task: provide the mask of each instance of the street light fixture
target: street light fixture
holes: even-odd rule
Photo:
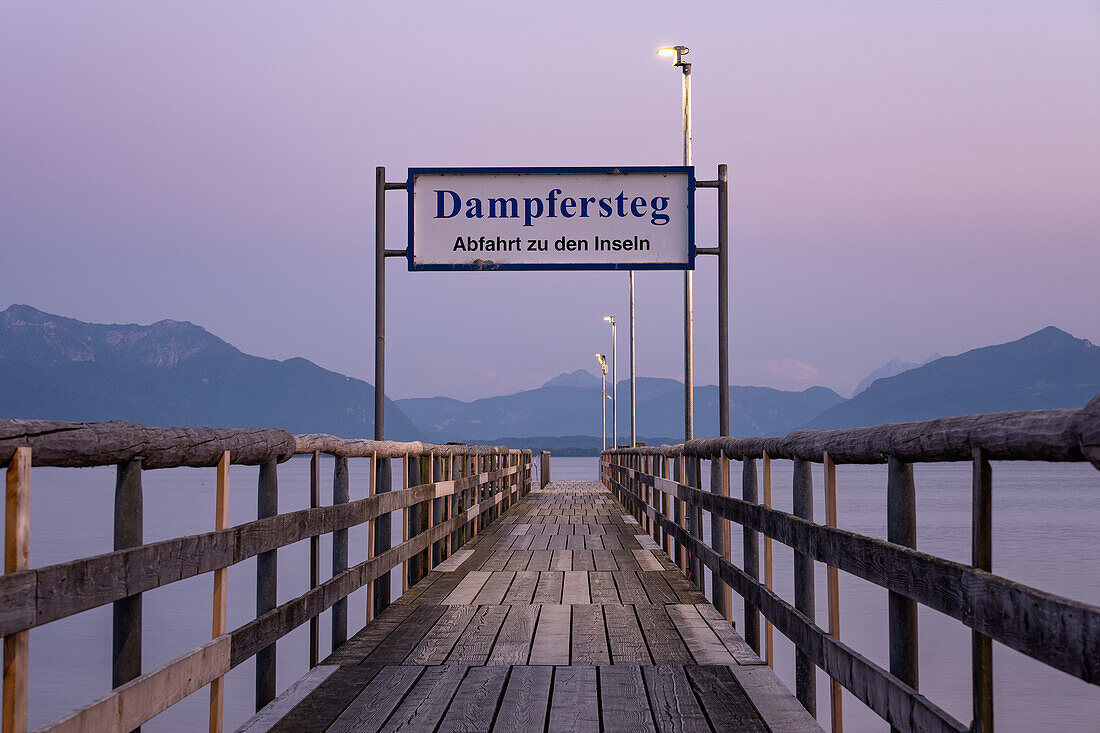
[[[618,435],[617,426],[617,345],[616,324],[615,315],[604,316],[604,320],[610,323],[611,327],[612,341],[612,374],[613,388],[612,395],[613,427],[612,444],[617,446],[617,439]]]
[[[685,393],[685,440],[693,439],[694,405],[693,391],[694,381],[693,344],[693,274],[691,270],[685,270],[684,275]],[[658,55],[674,58],[674,65],[682,70],[682,110],[683,166],[692,166],[691,80],[691,64],[683,60],[690,50],[685,46],[677,45],[658,49]]]
[[[601,367],[602,372],[601,379],[601,392],[600,396],[602,427],[602,448],[605,452],[607,448],[606,433],[606,409],[605,405],[606,393],[606,377],[608,369],[605,355],[597,353],[596,356]]]

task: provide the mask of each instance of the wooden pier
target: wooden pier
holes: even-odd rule
[[[612,731],[812,731],[820,728],[754,652],[599,482],[561,481],[531,493],[482,534],[434,570],[370,624],[241,728],[246,731]]]

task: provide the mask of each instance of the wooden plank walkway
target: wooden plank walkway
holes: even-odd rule
[[[536,490],[418,583],[372,622],[240,729],[250,731],[569,731],[818,731],[822,730],[734,630],[678,570],[599,482],[561,482]]]

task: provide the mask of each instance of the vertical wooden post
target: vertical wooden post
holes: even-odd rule
[[[689,522],[692,534],[701,544],[703,537],[703,509],[696,504],[692,504]],[[693,579],[701,592],[705,592],[705,582],[702,559],[697,553],[693,553],[691,570]],[[689,472],[692,487],[701,490],[702,486],[702,459],[695,457],[690,459],[691,466]]]
[[[914,689],[918,690],[918,635],[916,602],[890,590],[888,598],[888,613],[890,657],[890,673]],[[913,477],[912,464],[900,461],[890,455],[888,463],[887,512],[887,541],[916,549],[916,522],[915,485]]]
[[[376,518],[373,523],[375,525],[373,541],[374,557],[378,557],[391,547],[391,515],[387,513]],[[390,582],[391,572],[386,572],[374,580],[373,602],[375,616],[383,612],[390,604]],[[376,495],[390,491],[392,482],[391,471],[391,459],[387,458],[378,459],[376,454],[375,464],[376,486],[375,484]]]
[[[673,506],[670,502],[668,494],[663,491],[661,493],[662,513],[663,517],[668,521],[673,520],[674,511]],[[666,555],[671,557],[672,553],[672,547],[667,529],[662,530],[662,548]],[[670,468],[670,461],[668,456],[661,456],[661,462],[662,466],[661,471],[662,478],[668,479],[671,477]]]
[[[113,630],[112,687],[116,688],[141,675],[142,659],[142,594],[134,594],[113,603]],[[142,545],[143,539],[142,461],[138,459],[117,465],[114,499],[114,547],[115,551]]]
[[[794,592],[796,609],[808,617],[812,622],[815,618],[815,588],[813,559],[809,556],[794,550]],[[811,463],[795,457],[793,461],[793,513],[800,518],[813,522],[813,499]],[[795,677],[797,698],[810,714],[816,716],[816,672],[814,664],[808,655],[796,648],[795,658],[796,666]]]
[[[9,464],[6,473],[5,516],[5,574],[29,569],[30,491],[31,451],[30,447],[18,447]],[[28,695],[29,629],[3,637],[3,652],[2,733],[27,733]]]
[[[366,584],[366,597],[365,622],[369,623],[374,617],[374,608],[375,584],[372,580]],[[378,472],[378,459],[376,451],[370,458],[370,474],[368,488],[368,497],[376,496],[376,484]],[[368,527],[367,556],[368,560],[375,557],[375,519],[367,522]]]
[[[773,587],[773,558],[772,537],[764,535],[764,565],[765,585],[770,591]],[[766,452],[763,452],[763,485],[764,505],[767,509],[772,507],[771,464],[770,458]],[[765,619],[765,641],[766,647],[765,661],[770,668],[774,669],[774,628],[770,620]]]
[[[256,614],[258,618],[277,606],[277,550],[271,550],[257,555]],[[256,682],[255,708],[258,712],[276,696],[276,643],[272,644],[256,653]],[[272,460],[259,465],[257,514],[258,518],[276,516],[278,511],[277,462]]]
[[[349,463],[347,456],[335,456],[332,492],[332,505],[347,503],[350,499]],[[343,598],[333,603],[331,615],[331,648],[333,652],[347,641],[348,631],[348,622],[347,599]],[[332,577],[336,576],[348,569],[349,547],[349,534],[347,528],[332,532]]]
[[[310,508],[318,508],[320,504],[320,452],[315,450],[311,456],[310,469]],[[310,538],[310,588],[314,589],[319,585],[320,571],[320,560],[319,553],[320,549],[319,536],[315,535]],[[309,665],[311,669],[319,663],[319,616],[312,616],[309,622],[310,647],[309,652]]]
[[[228,497],[230,461],[230,451],[224,451],[216,469],[215,530],[223,530],[228,528],[229,506]],[[214,569],[213,581],[212,638],[216,638],[226,633],[227,613],[227,589],[228,568]],[[209,728],[210,733],[221,733],[223,724],[224,694],[224,677],[219,677],[210,683]]]
[[[410,477],[410,457],[408,453],[403,456],[402,463],[402,490],[407,491],[410,485],[409,481]],[[405,506],[402,510],[402,544],[409,542],[409,508]],[[410,569],[408,561],[404,561],[401,566],[402,589],[402,593],[408,590],[409,583],[409,575]]]
[[[744,569],[751,579],[758,581],[760,577],[758,532],[742,526]],[[742,500],[754,504],[759,503],[756,460],[743,455],[742,462]],[[747,602],[744,606],[744,638],[754,652],[759,655],[761,653],[759,612],[755,606]],[[726,478],[728,486],[728,465],[727,463]]]
[[[684,503],[678,498],[674,498],[673,503],[674,521],[681,529],[686,526],[685,508]],[[677,456],[673,464],[673,480],[677,483],[683,483],[685,479],[685,460],[682,455]],[[687,575],[685,546],[677,539],[675,543],[676,553],[675,561],[682,574]]]
[[[992,481],[991,466],[982,449],[975,447],[973,451],[972,518],[972,566],[991,573],[992,567]],[[993,733],[993,675],[991,639],[973,630],[972,637],[973,731],[977,733]]]
[[[730,560],[729,522],[718,514],[711,513],[711,546],[721,557]],[[711,472],[710,491],[723,497],[729,495],[728,479],[729,461],[723,453],[717,458],[711,458]],[[712,572],[712,591],[713,605],[728,621],[732,620],[730,590],[717,572]]]
[[[551,479],[550,456],[550,451],[540,451],[540,488],[544,489]]]
[[[826,508],[826,525],[833,528],[838,527],[836,481],[836,465],[826,451],[823,456],[824,470],[824,484]],[[838,568],[828,565],[826,569],[827,575],[827,592],[829,632],[834,638],[840,639],[839,585]],[[834,679],[830,679],[830,708],[832,733],[843,733],[842,693],[840,683]]]
[[[444,501],[443,499],[434,499],[427,503],[429,510],[429,520],[426,525],[422,519],[421,526],[422,530],[432,529],[442,521]],[[433,483],[437,483],[448,479],[442,457],[433,453],[429,455],[429,464]],[[427,553],[427,572],[432,571],[437,563],[441,561],[444,550],[444,542],[438,540],[430,546]]]

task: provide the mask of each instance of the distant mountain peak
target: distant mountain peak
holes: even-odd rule
[[[585,369],[578,369],[571,372],[565,372],[545,382],[541,387],[565,387],[585,389],[597,388],[600,384],[600,378]]]
[[[69,363],[95,362],[118,366],[141,365],[159,368],[173,368],[202,354],[239,355],[239,350],[201,327],[189,322],[165,319],[149,325],[129,324],[96,324],[47,313],[27,305],[15,304],[0,313],[0,357],[35,363],[57,365]]]

